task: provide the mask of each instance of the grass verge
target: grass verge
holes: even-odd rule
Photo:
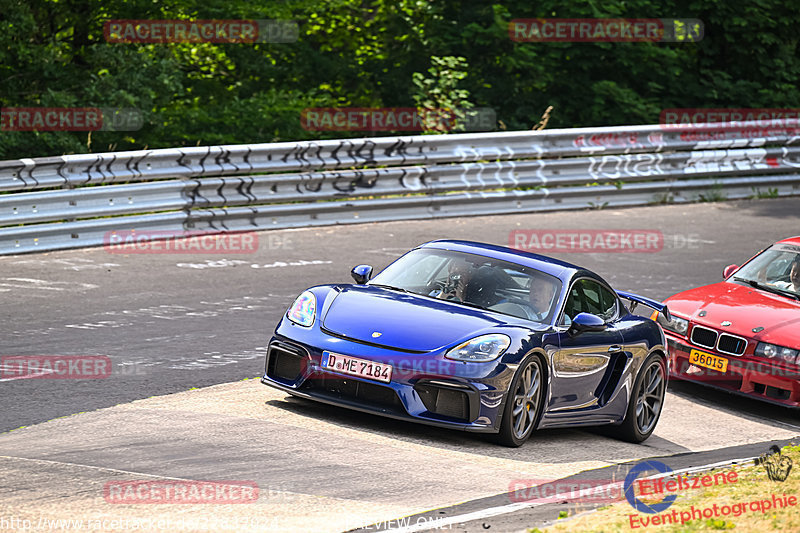
[[[667,481],[677,480],[675,476],[662,478],[662,493],[650,482],[642,482],[642,477],[654,474],[645,472],[633,485],[636,498],[645,504],[657,507],[669,495],[675,495],[675,501],[668,507],[655,514],[637,511],[626,499],[592,512],[566,518],[545,529],[546,533],[598,532],[602,533],[652,531],[668,533],[728,530],[751,532],[775,531],[779,532],[800,531],[800,466],[795,470],[791,468],[793,463],[800,464],[800,446],[787,446],[778,453],[763,456],[765,463],[723,468],[684,476],[684,487],[678,487],[676,483],[666,488]],[[710,477],[704,487],[704,476]],[[542,531],[538,529],[529,529],[531,533]],[[788,472],[784,481],[778,480]]]

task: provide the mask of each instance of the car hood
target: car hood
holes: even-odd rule
[[[335,298],[322,319],[322,326],[331,332],[344,337],[405,351],[429,352],[485,332],[490,329],[504,326],[509,322],[492,313],[454,303],[376,287],[355,285],[344,288]]]
[[[721,282],[678,293],[666,300],[670,310],[682,316],[690,317],[693,322],[708,326],[721,331],[725,331],[761,341],[792,347],[800,347],[800,302],[762,290],[733,282]],[[720,324],[726,320],[732,324],[726,327]],[[700,316],[701,311],[705,311],[705,316]],[[752,331],[759,328],[764,328],[757,332]]]

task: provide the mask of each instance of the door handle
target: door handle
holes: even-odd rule
[[[621,346],[617,345],[612,345],[608,348],[608,352],[610,353],[613,353],[618,352],[622,350]]]

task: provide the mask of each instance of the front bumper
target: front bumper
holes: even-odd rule
[[[488,363],[465,363],[445,359],[442,354],[430,353],[414,354],[339,338],[318,330],[304,330],[283,324],[273,337],[268,346],[262,383],[296,396],[390,418],[473,432],[494,433],[498,431],[506,391],[517,367],[496,361]],[[321,367],[322,351],[328,351],[391,365],[393,369],[390,383],[337,373]],[[288,328],[291,338],[283,333]]]
[[[729,392],[792,408],[800,408],[800,372],[772,362],[746,354],[742,356],[731,356],[703,347],[693,345],[684,338],[665,331],[668,346],[671,376]],[[728,360],[726,372],[721,372],[691,364],[689,359],[692,348]]]

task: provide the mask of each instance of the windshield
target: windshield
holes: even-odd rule
[[[776,289],[776,292],[783,292],[789,295],[800,296],[800,247],[782,244],[777,244],[762,253],[745,265],[733,275],[733,280],[755,283],[767,289]]]
[[[504,261],[467,253],[425,248],[411,251],[390,265],[368,283],[372,285],[385,286],[417,294],[464,304],[538,322],[549,323],[556,310],[558,298],[561,292],[561,281],[555,277],[535,269]]]

